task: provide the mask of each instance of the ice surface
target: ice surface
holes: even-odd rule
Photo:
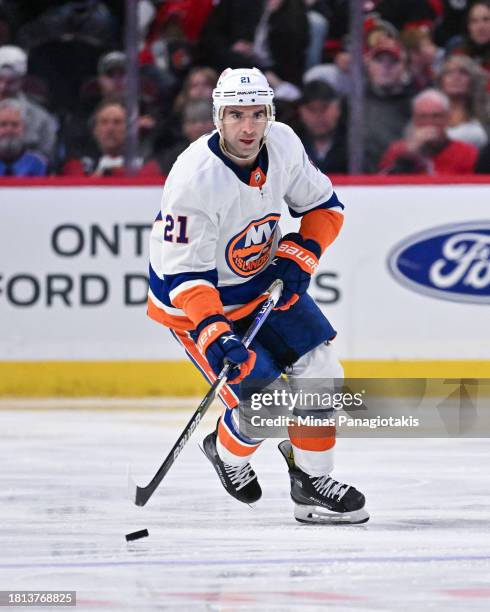
[[[217,410],[213,410],[199,427],[156,493],[144,508],[135,507],[127,498],[127,469],[129,464],[138,483],[147,484],[197,404],[193,400],[178,407],[159,410],[129,402],[121,410],[101,402],[98,410],[87,409],[84,404],[65,403],[69,409],[14,407],[4,402],[0,414],[1,501],[0,506],[0,590],[21,589],[77,590],[78,610],[265,610],[269,611],[330,609],[343,611],[376,610],[490,610],[490,446],[487,440],[341,439],[338,444],[335,477],[354,484],[366,494],[371,521],[361,526],[321,526],[297,524],[293,518],[286,467],[276,447],[278,440],[265,441],[253,461],[265,494],[253,510],[226,495],[213,469],[199,449],[198,443],[214,426]],[[126,544],[124,534],[148,527],[150,537]]]

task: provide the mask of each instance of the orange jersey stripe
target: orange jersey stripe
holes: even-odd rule
[[[336,437],[336,430],[334,426],[317,427],[292,425],[288,427],[288,431],[291,443],[296,447],[303,450],[312,451],[325,451],[331,449],[335,445]]]
[[[220,419],[218,429],[218,437],[222,445],[231,453],[237,456],[244,457],[248,456],[254,453],[256,449],[260,446],[260,443],[256,445],[245,445],[231,435]]]
[[[175,307],[182,309],[190,320],[192,321],[195,327],[203,320],[210,316],[218,314],[224,314],[223,307],[219,293],[216,288],[203,285],[197,285],[179,293],[172,302]]]
[[[317,209],[305,214],[302,219],[299,232],[304,239],[311,239],[317,242],[321,247],[323,253],[328,246],[335,240],[342,226],[344,218],[343,214],[333,210],[327,209]]]
[[[184,346],[187,351],[192,357],[211,384],[216,380],[216,377],[206,358],[200,353],[192,339],[186,332],[174,330],[177,336]],[[226,406],[231,409],[235,408],[238,404],[236,397],[231,390],[228,385],[225,384],[222,388],[220,395]]]
[[[149,296],[147,304],[147,313],[150,318],[159,323],[174,330],[187,331],[195,329],[196,325],[187,316],[177,316],[168,313],[154,304]],[[227,318],[233,321],[243,318],[252,313],[259,304],[267,298],[267,295],[261,295],[250,302],[234,310],[224,313]]]

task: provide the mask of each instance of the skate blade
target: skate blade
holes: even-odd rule
[[[368,512],[363,508],[356,511],[341,513],[332,512],[323,507],[295,504],[294,513],[295,518],[298,522],[320,524],[359,524],[367,522],[370,518]]]

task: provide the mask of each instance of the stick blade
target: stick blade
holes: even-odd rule
[[[147,492],[147,489],[143,487],[136,486],[135,492],[134,495],[134,503],[138,506],[142,507],[146,504],[149,498],[149,496]]]
[[[136,483],[132,475],[130,467],[128,465],[128,483],[127,487],[128,495],[129,499],[135,504],[139,506],[143,506],[146,500],[141,503],[142,499],[141,493],[145,489],[141,489]]]

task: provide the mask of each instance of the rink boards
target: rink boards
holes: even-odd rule
[[[169,333],[145,317],[147,246],[152,221],[160,208],[161,185],[56,185],[49,183],[2,188],[0,247],[0,395],[194,395],[206,388]],[[490,377],[490,260],[489,185],[483,182],[443,184],[395,184],[371,179],[370,184],[344,184],[336,181],[338,197],[346,204],[346,219],[340,239],[325,253],[310,291],[339,333],[335,345],[349,376]],[[281,221],[282,232],[294,230],[298,223],[285,212]]]

